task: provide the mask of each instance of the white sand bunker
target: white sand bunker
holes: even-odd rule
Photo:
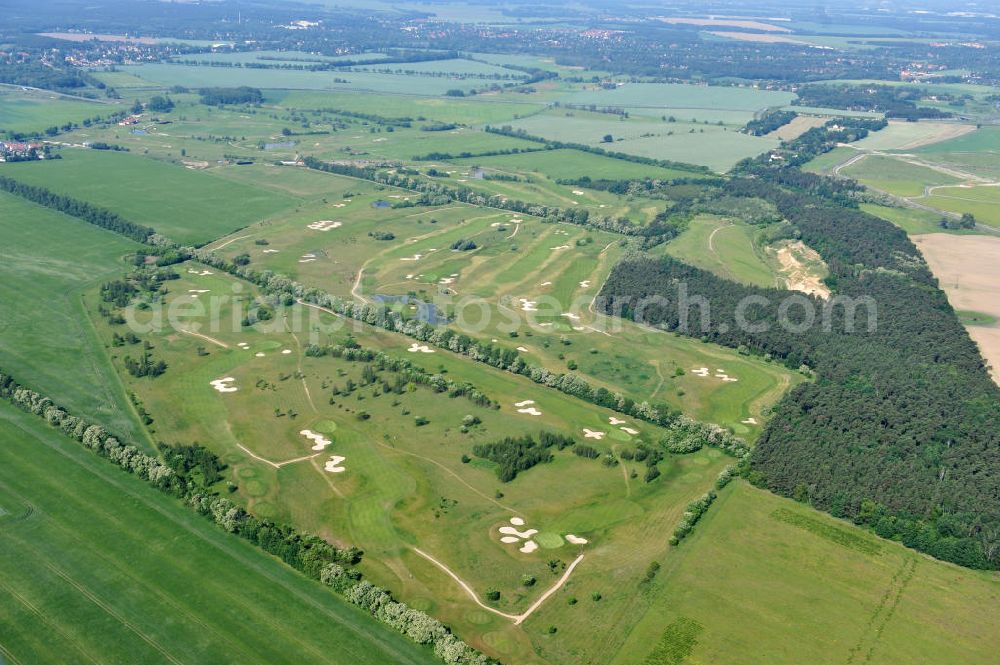
[[[346,207],[347,204],[345,203],[337,203],[332,205],[336,208],[341,208]]]
[[[325,471],[333,473],[341,473],[347,470],[346,468],[339,465],[346,460],[346,457],[340,456],[331,456],[329,460],[326,462],[324,467]]]
[[[188,292],[190,293],[194,293],[201,294],[210,292],[210,290],[208,289],[189,289]]]
[[[265,357],[265,353],[261,352],[258,352],[254,355],[257,357]]]
[[[504,526],[499,528],[499,533],[506,535],[515,536],[522,539],[527,539],[539,532],[537,529],[528,529],[522,532],[511,526]]]
[[[556,251],[557,250],[569,249],[571,245],[560,245],[562,246],[551,247],[550,250]]]
[[[245,342],[241,342],[237,343],[238,347],[246,349],[249,348],[249,343]]]
[[[521,346],[517,346],[519,347],[516,347],[516,350],[520,352],[526,352],[530,351],[525,347]]]
[[[526,408],[518,409],[517,412],[520,413],[533,416],[540,416],[544,414],[540,411],[534,407],[528,407]]]
[[[412,274],[407,274],[405,277],[405,279],[410,280],[414,278],[414,275]]]
[[[580,316],[576,314],[570,313],[564,313],[560,315],[575,321],[580,320]]]
[[[634,436],[639,434],[639,431],[633,428],[623,426],[619,429],[629,434]]]
[[[709,377],[709,369],[706,367],[702,367],[700,368],[695,368],[691,370],[692,374],[702,377]]]
[[[338,228],[343,224],[341,221],[325,220],[315,222],[311,223],[306,227],[312,230],[323,231],[327,231]]]
[[[277,253],[280,251],[276,249],[265,249],[261,252],[265,254],[270,254]]]
[[[301,264],[308,263],[316,261],[316,258],[312,257],[314,258],[307,258],[301,259],[297,262]]]
[[[284,355],[288,355],[292,353],[291,349],[284,349],[280,352]]]
[[[586,329],[582,326],[574,326],[571,328],[575,331],[581,331]]]
[[[591,284],[590,280],[584,280],[579,282],[579,286],[582,288],[588,288],[592,285]]]
[[[594,431],[583,427],[583,431],[585,435],[585,438],[590,438],[600,440],[604,438],[607,433],[599,431]]]
[[[573,534],[568,534],[564,537],[569,543],[574,544],[581,545],[586,544],[589,542],[586,538],[579,537]]]
[[[509,520],[512,525],[517,526],[523,526],[525,523],[524,519],[523,519],[519,517],[513,517]]]
[[[538,545],[533,541],[527,541],[523,546],[519,548],[519,551],[526,554],[531,553],[538,549]]]
[[[412,257],[404,257],[399,260],[403,261],[419,261],[424,255],[419,253],[415,253]]]
[[[585,192],[580,190],[572,190],[572,193],[575,195],[580,196],[585,194]]]
[[[748,418],[741,421],[742,424],[751,425],[757,425],[758,421],[753,417]]]
[[[542,283],[541,282],[540,286],[547,286],[552,285],[552,282],[550,281],[546,281]]]
[[[609,423],[614,426],[621,425],[625,423],[626,421],[613,416],[609,416]]]
[[[522,311],[537,311],[537,301],[533,301],[522,298],[518,300],[520,301]]]
[[[500,540],[502,543],[509,544],[520,542],[519,538],[511,536],[503,536]]]
[[[455,280],[455,278],[451,277],[440,278],[439,284],[444,285],[452,284]]]
[[[225,377],[225,378],[213,380],[209,383],[214,389],[221,393],[228,393],[235,392],[239,389],[235,386],[229,384],[235,382],[235,378],[231,377]]]
[[[524,400],[514,404],[515,407],[523,407],[535,404],[535,400]]]
[[[422,353],[435,353],[435,351],[426,345],[422,345],[418,343],[414,342],[407,350],[408,352],[415,353],[419,352]]]
[[[315,451],[321,451],[333,443],[322,434],[316,433],[308,429],[300,430],[300,434],[315,443],[311,449]]]
[[[188,269],[187,272],[193,274],[201,276],[212,275],[213,273],[207,270],[203,270],[199,271],[194,269]]]

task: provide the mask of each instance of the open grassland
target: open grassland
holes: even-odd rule
[[[915,241],[953,306],[957,310],[979,312],[995,319],[1000,318],[1000,262],[996,261],[1000,253],[1000,238],[974,235],[961,236],[933,233],[914,237]],[[976,341],[985,360],[991,365],[993,378],[1000,383],[1000,328],[995,322],[991,325],[966,325],[970,336]]]
[[[94,345],[96,336],[87,319],[81,300],[83,290],[119,274],[124,267],[122,257],[139,246],[119,236],[5,193],[0,195],[0,288],[0,367],[72,409],[103,422],[149,448],[123,389],[103,350]]]
[[[910,235],[915,235],[931,233],[942,233],[961,234],[976,233],[976,230],[952,229],[943,229],[941,225],[942,215],[931,211],[911,208],[895,208],[881,205],[867,204],[861,204],[861,210],[882,218],[900,227]]]
[[[865,150],[909,150],[954,139],[974,131],[976,126],[949,122],[942,122],[924,121],[918,122],[890,121],[888,127],[876,132],[872,132],[865,138],[854,144],[857,148]]]
[[[197,62],[252,64],[289,64],[306,65],[318,63],[333,63],[345,61],[368,60],[376,60],[388,58],[388,54],[376,52],[360,53],[338,56],[331,56],[302,51],[280,50],[256,50],[250,51],[199,53],[176,56],[174,60],[193,60]]]
[[[87,118],[107,115],[118,110],[118,105],[110,103],[93,102],[61,95],[53,92],[38,90],[28,90],[11,86],[0,86],[0,131],[39,133],[52,126],[61,126],[67,123],[78,123]]]
[[[778,145],[778,140],[752,136],[735,131],[736,127],[686,121],[679,116],[677,123],[650,119],[620,119],[616,115],[573,111],[553,110],[509,123],[516,129],[522,129],[529,134],[559,141],[585,144],[616,152],[707,166],[717,171],[726,171],[741,159],[759,154]],[[604,140],[609,134],[612,138],[611,143]]]
[[[645,591],[649,608],[631,631],[624,647],[600,662],[653,664],[690,662],[776,665],[866,663],[992,663],[1000,646],[1000,627],[996,613],[982,611],[1000,601],[1000,582],[995,573],[981,573],[938,562],[864,532],[843,521],[748,486],[740,480],[725,489],[692,535],[670,554],[654,584]]]
[[[0,657],[11,663],[283,663],[437,663],[430,653],[379,624],[320,585],[200,517],[42,423],[4,402],[0,407],[0,595]]]
[[[488,166],[502,172],[517,174],[528,174],[539,173],[553,180],[564,179],[578,179],[586,176],[592,179],[640,179],[644,178],[665,179],[700,177],[697,173],[648,165],[572,150],[554,150],[538,151],[527,154],[502,155],[453,160],[452,163],[465,166]]]
[[[977,186],[967,186],[946,186],[934,188],[929,196],[922,198],[921,202],[935,208],[956,213],[972,213],[978,221],[994,228],[1000,227],[1000,187],[991,185]]]
[[[857,151],[849,147],[837,147],[830,151],[822,154],[810,161],[802,167],[804,171],[823,174],[827,174],[835,168],[847,162],[853,157],[858,155]]]
[[[247,86],[269,89],[349,91],[358,91],[421,95],[443,95],[449,90],[456,89],[468,91],[484,86],[484,80],[477,78],[460,78],[365,72],[315,71],[221,67],[155,63],[143,65],[125,66],[121,69],[150,82],[166,86],[181,85],[194,88],[221,86]]]
[[[128,154],[117,154],[99,151],[65,150],[61,160],[12,164],[4,173],[20,181],[48,188],[56,193],[69,195],[112,210],[137,223],[148,225],[177,241],[200,244],[271,215],[280,210],[294,206],[295,200],[282,195],[235,183],[177,166]]]
[[[788,105],[795,97],[794,93],[734,87],[681,84],[651,83],[628,83],[613,89],[607,89],[596,86],[568,96],[563,101],[567,103],[624,108],[637,115],[661,116],[675,114],[679,119],[694,116],[700,120],[707,119],[713,122],[720,119],[730,122],[747,122],[755,112],[771,107]],[[728,112],[730,116],[706,116],[705,112],[721,113]]]
[[[385,72],[396,74],[417,75],[448,75],[461,77],[469,75],[483,77],[500,77],[499,81],[506,79],[512,81],[527,78],[527,74],[523,72],[504,68],[493,64],[461,58],[448,59],[414,62],[402,62],[379,64],[360,65],[353,68],[355,70]]]
[[[666,253],[687,263],[735,281],[767,287],[774,287],[779,281],[779,275],[772,269],[755,237],[759,229],[747,224],[713,216],[701,216],[692,221],[688,229],[666,247]]]
[[[841,174],[858,180],[867,186],[902,197],[910,197],[921,196],[931,187],[961,183],[959,178],[925,166],[898,158],[888,156],[868,155],[840,171]]]
[[[213,296],[248,297],[252,293],[223,274],[202,275],[200,266],[184,265],[167,298],[170,308],[190,313],[174,328],[141,335],[170,367],[161,378],[127,380],[153,414],[158,439],[206,442],[227,461],[238,495],[255,513],[291,521],[307,530],[364,548],[366,575],[398,591],[405,600],[442,618],[465,638],[509,662],[543,662],[536,650],[544,649],[553,662],[566,662],[572,653],[587,654],[623,637],[638,599],[618,588],[638,584],[651,560],[664,556],[668,536],[687,503],[707,489],[726,461],[716,450],[661,461],[661,478],[644,483],[645,465],[621,458],[613,467],[560,450],[553,461],[522,472],[511,483],[498,480],[492,464],[480,459],[462,462],[475,444],[544,430],[559,432],[613,456],[660,438],[659,428],[627,419],[615,423],[616,414],[443,351],[407,353],[413,342],[398,335],[345,323],[309,307],[280,308],[273,320],[250,328],[231,328],[233,301],[221,304],[219,331],[199,311]],[[366,383],[364,363],[303,354],[308,341],[344,340],[348,332],[365,347],[384,350],[456,381],[471,381],[499,405],[498,410],[416,385],[395,392],[393,371],[379,371],[376,383]],[[507,613],[523,613],[580,553],[585,556],[566,588],[541,607],[553,608],[544,623],[532,616],[520,626],[477,607],[442,570],[416,554],[414,547],[430,554],[468,583],[480,597],[491,587],[503,594],[492,606]],[[518,544],[501,544],[498,530],[516,516],[538,531],[538,552],[520,553]],[[304,429],[321,433],[333,443],[323,451],[301,434]],[[209,382],[229,376],[236,392],[218,393]],[[341,457],[342,474],[326,471],[331,454]],[[589,545],[571,545],[562,538],[569,533],[589,539]],[[559,621],[559,642],[546,638],[548,624]],[[578,607],[565,604],[570,592],[581,597]],[[602,439],[585,438],[585,428],[605,434]],[[518,411],[528,399],[538,415]],[[587,599],[596,591],[605,597],[598,605]],[[118,358],[135,351],[120,347],[112,351]],[[480,421],[462,430],[466,414]],[[529,587],[521,582],[526,574],[538,581]]]

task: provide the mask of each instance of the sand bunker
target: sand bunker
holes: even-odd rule
[[[540,286],[547,286],[552,285],[552,282],[550,281],[546,281],[542,283],[541,282]]]
[[[538,549],[538,545],[533,541],[527,541],[519,550],[520,552],[525,553],[531,553]]]
[[[757,420],[753,417],[748,418],[741,421],[742,424],[751,425],[756,425],[758,424]]]
[[[572,192],[573,194],[578,196],[586,194],[584,193],[586,192],[579,190],[572,190]]]
[[[516,347],[516,350],[520,352],[526,352],[530,351],[525,347],[521,346],[517,346],[519,347]]]
[[[706,367],[702,367],[700,368],[695,368],[691,370],[692,374],[702,377],[709,377],[709,369]]]
[[[536,529],[528,529],[522,532],[512,526],[504,526],[499,528],[499,533],[506,535],[517,536],[518,538],[525,539],[529,538],[539,531]]]
[[[417,261],[421,259],[424,255],[419,253],[415,253],[412,257],[404,257],[399,260],[403,261]]]
[[[336,208],[341,208],[346,207],[347,204],[345,203],[337,203],[332,205]]]
[[[444,285],[452,284],[455,280],[455,278],[451,277],[440,278],[439,284]]]
[[[254,355],[257,357],[265,357],[265,353],[261,352],[258,352]]]
[[[214,389],[221,393],[227,393],[236,392],[238,388],[229,384],[235,382],[235,378],[231,377],[225,377],[225,378],[214,380],[209,383]]]
[[[203,270],[199,271],[194,269],[188,269],[187,272],[193,274],[201,276],[212,275],[213,273],[207,270]]]
[[[208,289],[189,289],[188,292],[190,293],[194,293],[201,294],[210,292],[210,290]]]
[[[516,412],[533,416],[539,416],[544,415],[534,407],[529,407],[525,408],[519,409]]]
[[[562,246],[551,247],[550,250],[556,251],[557,250],[569,249],[571,245],[560,245]]]
[[[639,431],[633,428],[632,428],[624,426],[619,428],[621,430],[633,436],[638,435]]]
[[[315,443],[311,449],[315,451],[321,451],[333,443],[322,434],[316,433],[308,429],[300,430],[300,434]]]
[[[579,545],[586,544],[589,542],[586,538],[579,537],[573,534],[567,534],[564,538],[570,543]]]
[[[523,400],[525,401],[521,401],[514,404],[515,407],[522,407],[530,405],[535,404],[535,400]]]
[[[579,282],[579,286],[582,288],[588,288],[592,285],[591,284],[590,280],[584,280]]]
[[[265,249],[261,252],[265,254],[270,254],[277,253],[280,251],[276,249]]]
[[[580,320],[580,316],[572,313],[564,313],[560,315],[575,321]]]
[[[524,519],[517,517],[513,517],[510,519],[510,523],[515,526],[523,526],[525,523]]]
[[[313,262],[317,259],[313,258],[304,258],[306,259],[301,259],[297,262],[301,264],[312,262]]]
[[[519,538],[511,536],[503,536],[500,540],[502,543],[509,544],[520,542]]]
[[[284,355],[288,355],[292,353],[291,349],[284,349],[280,352]]]
[[[586,438],[590,438],[599,440],[603,439],[606,434],[605,432],[595,431],[586,428],[582,428]]]
[[[344,224],[340,221],[326,220],[321,220],[307,225],[308,229],[320,231],[327,231],[338,228]]]
[[[414,342],[407,350],[409,352],[414,353],[418,352],[423,353],[435,353],[435,351],[426,345],[422,345],[418,343]]]
[[[341,473],[347,470],[345,467],[339,465],[346,460],[346,457],[340,456],[331,456],[329,460],[325,464],[324,468],[327,472],[336,473]]]
[[[609,416],[609,423],[614,426],[615,425],[620,425],[625,423],[626,421],[613,416]]]
[[[522,311],[537,311],[537,301],[533,301],[522,298],[518,300],[521,304]]]

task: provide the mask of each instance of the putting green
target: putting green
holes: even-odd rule
[[[564,543],[563,537],[557,533],[549,532],[542,532],[533,536],[533,540],[541,547],[547,549],[553,549],[561,547]]]

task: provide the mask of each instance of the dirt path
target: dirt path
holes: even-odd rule
[[[318,413],[318,410],[313,402],[301,364],[302,354],[302,346],[297,336],[292,330],[288,323],[287,316],[283,318],[284,326],[292,337],[297,348],[297,369],[298,373],[303,375],[301,379],[303,388],[308,401],[314,413]]]
[[[232,243],[238,240],[247,238],[252,237],[253,234],[244,235],[232,238],[226,241],[217,247],[213,248],[205,248],[211,251],[218,251]]]
[[[437,566],[456,582],[478,606],[494,614],[513,620],[514,625],[520,625],[552,595],[564,585],[575,568],[583,560],[584,555],[580,554],[568,567],[560,579],[532,604],[526,611],[519,615],[508,614],[487,605],[482,602],[472,588],[444,564],[430,555],[417,548],[413,548],[415,552]]]
[[[192,331],[182,328],[177,328],[178,331],[189,335],[195,336],[210,342],[219,346],[223,348],[230,348],[227,344],[221,341],[203,334]]]
[[[237,443],[237,447],[253,458],[269,465],[276,469],[279,469],[283,466],[312,459],[320,455],[321,453],[292,459],[277,463],[262,457],[256,454],[241,444]]]
[[[620,465],[622,469],[626,488],[626,498],[630,497],[631,492],[629,475],[625,464],[620,461]],[[618,453],[618,446],[616,445],[612,447],[612,452],[621,459]]]

